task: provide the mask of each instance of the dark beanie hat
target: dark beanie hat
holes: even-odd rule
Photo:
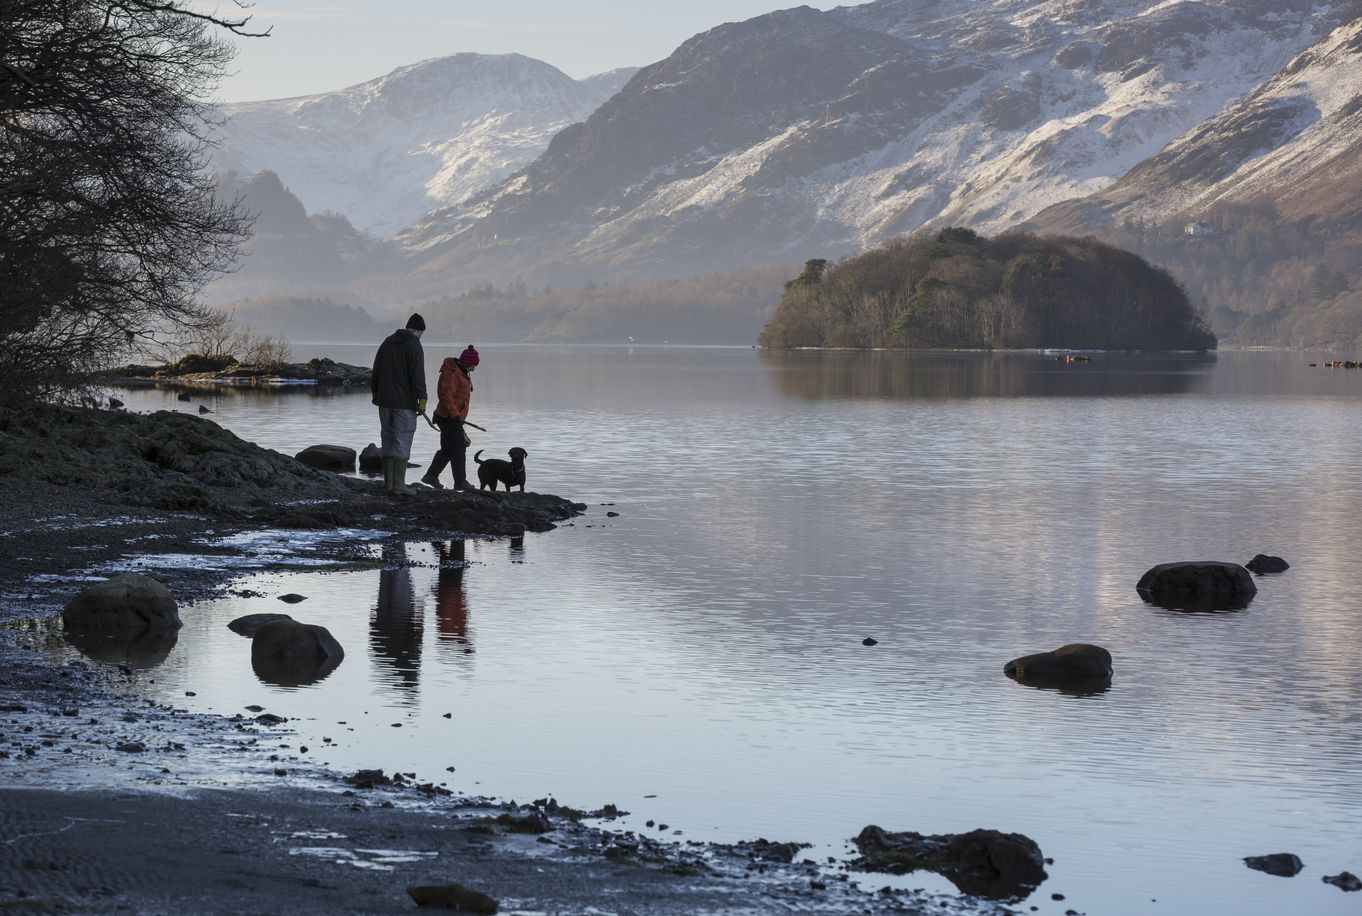
[[[481,360],[478,352],[473,345],[469,344],[464,350],[459,357],[459,362],[466,368],[472,368],[477,366]]]
[[[426,325],[422,316],[418,313],[413,313],[406,323],[406,328],[416,331],[422,331],[426,330]]]

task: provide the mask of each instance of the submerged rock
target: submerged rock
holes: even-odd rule
[[[1246,564],[1246,568],[1252,573],[1260,575],[1281,573],[1290,568],[1290,564],[1282,558],[1277,556],[1258,554]]]
[[[182,626],[176,603],[164,585],[152,578],[134,573],[124,573],[87,588],[70,601],[63,611],[64,626],[70,630],[121,630],[134,633],[144,631],[173,630]]]
[[[291,604],[296,604],[301,602],[307,600],[307,597],[296,593],[288,593],[283,595],[278,596],[276,600]]]
[[[1265,855],[1244,857],[1243,861],[1249,868],[1282,877],[1292,877],[1299,873],[1304,867],[1302,862],[1296,855],[1289,853],[1277,853]]]
[[[864,870],[901,874],[918,870],[928,870],[943,875],[964,893],[1000,900],[1022,899],[1045,880],[1044,858],[1038,845],[1027,836],[986,829],[979,829],[961,834],[925,835],[914,832],[891,833],[870,824],[853,840],[862,857],[852,862],[852,866]]]
[[[1148,570],[1137,583],[1137,591],[1147,602],[1171,609],[1197,611],[1233,610],[1247,606],[1258,590],[1248,570],[1238,564],[1224,561],[1186,561],[1161,564]]]
[[[434,907],[480,914],[494,914],[499,910],[497,901],[485,894],[456,883],[441,885],[415,885],[407,887],[407,892],[413,901],[420,907]]]
[[[1113,673],[1112,658],[1107,649],[1091,644],[1067,644],[1055,650],[1025,656],[1011,660],[1004,666],[1004,673],[1020,683],[1036,686],[1066,686],[1095,691],[1110,685]]]
[[[252,639],[263,626],[272,623],[292,620],[291,615],[272,613],[260,613],[243,616],[235,619],[227,624],[228,628],[238,634]]]
[[[354,471],[356,464],[356,453],[354,449],[342,446],[320,444],[311,446],[301,451],[294,456],[298,461],[316,469],[344,472]]]
[[[259,628],[252,640],[252,666],[257,676],[264,682],[280,686],[303,686],[321,681],[338,667],[344,657],[344,650],[336,639],[322,626],[305,624],[289,619],[266,624]]]

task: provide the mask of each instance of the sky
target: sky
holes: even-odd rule
[[[624,66],[642,66],[662,59],[689,37],[725,22],[745,19],[777,9],[801,5],[800,0],[500,0],[387,0],[259,0],[252,9],[252,28],[272,30],[268,38],[237,39],[238,55],[218,97],[229,102],[291,97],[339,89],[378,77],[404,64],[460,52],[521,53],[550,63],[576,79]],[[215,8],[227,15],[237,12],[228,0]],[[827,10],[841,4],[815,1],[804,4]],[[195,2],[195,9],[213,8]]]

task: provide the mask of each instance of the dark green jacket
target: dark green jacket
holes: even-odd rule
[[[416,410],[418,400],[427,399],[423,350],[419,339],[413,331],[404,328],[392,333],[380,346],[375,357],[371,379],[372,402],[379,407]]]

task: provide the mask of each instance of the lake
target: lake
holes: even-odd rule
[[[1325,358],[1299,353],[1227,353],[1209,357],[1094,354],[1086,363],[1044,354],[767,353],[741,348],[481,347],[484,359],[473,378],[474,449],[526,448],[529,488],[589,503],[589,513],[556,531],[519,539],[374,544],[382,570],[258,574],[237,583],[266,597],[227,598],[187,608],[180,642],[144,690],[167,703],[231,715],[252,702],[290,718],[310,756],[342,770],[382,766],[468,792],[526,801],[547,795],[582,808],[612,802],[632,812],[625,827],[664,822],[679,840],[806,840],[814,856],[841,855],[864,825],[939,833],[986,827],[1029,834],[1056,863],[1028,904],[1046,913],[1355,913],[1359,900],[1319,881],[1322,875],[1362,870],[1362,589],[1362,372],[1308,366]],[[377,415],[366,394],[228,392],[205,399],[219,424],[287,454],[320,442],[362,447],[378,438]],[[328,626],[348,649],[344,663],[320,684],[295,690],[264,685],[250,672],[249,645],[222,624],[254,611],[283,611]],[[1257,599],[1238,612],[1194,615],[1146,605],[1134,584],[1151,565],[1185,558],[1247,561],[1259,552],[1284,556],[1293,568],[1258,580]],[[1071,642],[1097,642],[1113,652],[1116,678],[1108,691],[1084,697],[1020,686],[1001,674],[1007,659]],[[1243,855],[1294,851],[1307,869],[1289,881],[1246,869]],[[373,347],[295,346],[295,354],[368,364]],[[191,409],[166,391],[121,393],[131,409]],[[464,346],[426,343],[432,385],[439,360]],[[421,428],[413,460],[428,460],[438,437]],[[885,882],[949,889],[942,879],[916,875]],[[273,598],[287,591],[310,598],[289,610]]]

